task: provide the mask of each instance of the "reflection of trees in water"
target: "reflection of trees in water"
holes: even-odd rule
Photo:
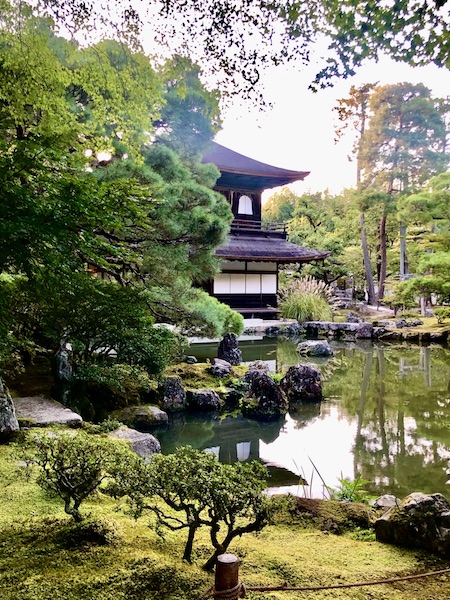
[[[442,427],[442,420],[450,419],[450,401],[444,397],[445,368],[432,370],[430,348],[412,348],[391,349],[380,346],[371,353],[365,353],[363,373],[360,386],[357,433],[355,441],[354,468],[356,474],[362,472],[365,478],[374,482],[378,491],[384,486],[386,490],[401,495],[417,489],[430,492],[445,491],[446,470],[450,456],[450,438],[448,430]],[[439,364],[448,365],[449,354],[438,348]],[[406,366],[409,373],[405,377]]]
[[[330,399],[328,403],[298,405],[290,413],[298,429],[305,429],[317,419],[326,419],[327,405],[337,408],[340,417],[348,421],[358,419],[354,448],[354,472],[373,482],[372,489],[375,494],[384,490],[402,495],[414,490],[446,492],[446,471],[450,464],[450,399],[449,395],[450,351],[439,346],[419,346],[348,343],[332,342],[336,355],[320,364],[326,399]],[[164,452],[172,451],[176,446],[187,443],[197,448],[220,447],[221,460],[236,460],[239,451],[242,459],[249,447],[238,444],[250,443],[249,458],[258,458],[259,439],[269,443],[278,437],[283,422],[266,424],[241,418],[220,420],[214,415],[171,417],[172,422],[167,432],[160,437]],[[277,346],[275,340],[270,340],[268,359],[273,358],[275,347],[278,364],[297,364],[299,360],[293,341],[280,339]],[[266,358],[259,342],[251,345],[253,357]],[[332,452],[332,440],[323,440],[324,445]],[[339,444],[338,431],[335,443]]]

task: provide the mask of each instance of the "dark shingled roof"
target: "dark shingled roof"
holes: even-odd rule
[[[212,142],[209,151],[205,153],[202,159],[204,163],[213,163],[221,170],[221,175],[215,187],[240,188],[244,190],[253,190],[258,191],[288,184],[303,179],[310,173],[302,171],[294,171],[276,167],[255,160],[229,149],[215,142]]]
[[[323,259],[327,257],[330,253],[295,245],[283,239],[272,238],[268,237],[257,237],[241,235],[235,236],[231,234],[227,242],[216,250],[216,256],[228,260],[273,261],[284,263],[306,262],[307,261]]]

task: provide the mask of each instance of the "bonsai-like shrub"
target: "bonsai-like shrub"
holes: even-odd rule
[[[45,490],[60,497],[64,502],[64,509],[67,514],[72,516],[76,522],[81,522],[84,518],[79,509],[83,501],[97,491],[104,480],[110,476],[113,467],[122,462],[130,463],[135,459],[135,455],[122,443],[96,436],[91,436],[79,431],[76,435],[64,434],[51,437],[47,435],[38,435],[32,436],[27,445],[26,456],[28,462],[37,466],[40,471],[36,482]]]
[[[218,555],[225,552],[234,538],[248,532],[260,531],[268,522],[268,501],[262,493],[267,484],[267,470],[258,462],[227,465],[217,462],[213,454],[187,446],[178,448],[173,455],[153,455],[151,463],[140,462],[135,464],[133,469],[118,469],[114,476],[116,484],[110,491],[116,496],[128,496],[136,518],[149,510],[155,517],[154,527],[158,532],[165,528],[173,531],[187,529],[187,535],[183,559],[191,561],[195,534],[201,526],[209,527],[211,543],[215,550],[203,567],[211,571]]]

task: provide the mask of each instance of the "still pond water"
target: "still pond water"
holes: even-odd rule
[[[299,406],[282,420],[264,424],[240,417],[194,416],[176,418],[167,430],[157,432],[164,453],[172,452],[176,446],[187,444],[203,449],[208,448],[215,452],[223,462],[258,459],[270,466],[270,486],[301,495],[320,497],[324,495],[323,480],[328,486],[336,487],[341,476],[353,479],[359,475],[370,482],[365,488],[372,494],[392,493],[401,497],[412,491],[440,492],[450,499],[450,349],[437,346],[388,345],[367,343],[354,344],[332,343],[335,355],[328,359],[318,359],[314,362],[322,372],[324,399],[322,403]],[[273,371],[298,363],[294,342],[265,338],[240,343],[244,361],[266,360]],[[217,344],[192,345],[190,352],[202,360],[216,356]],[[299,483],[301,477],[308,485]]]

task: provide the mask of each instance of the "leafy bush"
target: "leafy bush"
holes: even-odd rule
[[[43,489],[60,497],[64,502],[64,509],[67,514],[71,515],[76,522],[81,522],[84,518],[79,509],[83,501],[97,491],[104,480],[110,476],[112,468],[116,468],[116,464],[133,460],[135,456],[124,444],[95,436],[90,436],[81,432],[74,435],[63,434],[52,437],[45,435],[34,435],[30,438],[26,447],[26,458],[29,463],[39,466],[40,472],[36,481]]]
[[[450,319],[450,307],[436,307],[433,312],[439,324],[442,324],[446,319]]]
[[[322,281],[315,280],[311,276],[306,278],[292,279],[279,291],[279,305],[282,317],[294,319],[300,322],[312,320],[328,320],[332,318],[332,292],[331,287],[327,285]]]

